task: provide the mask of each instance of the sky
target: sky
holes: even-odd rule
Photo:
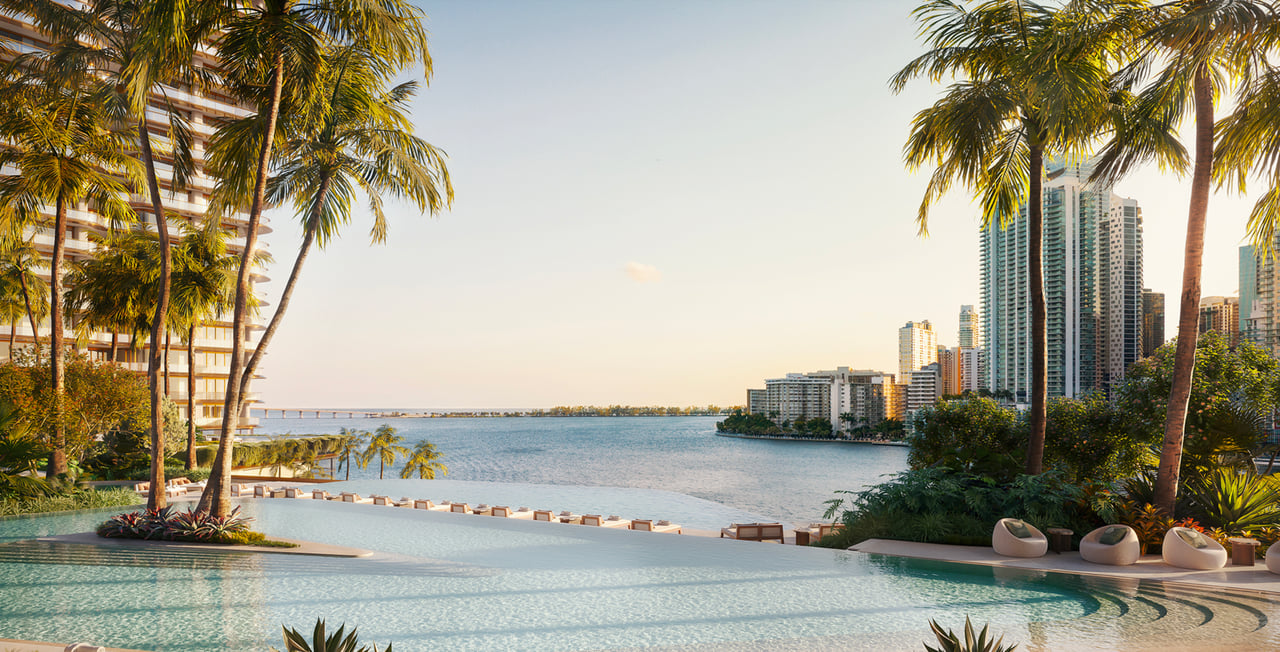
[[[897,372],[897,329],[908,321],[931,320],[942,344],[956,346],[959,307],[978,303],[978,211],[964,190],[957,188],[932,210],[929,238],[918,238],[914,221],[929,171],[908,172],[900,157],[913,114],[933,103],[943,88],[921,79],[894,96],[886,80],[923,50],[907,3],[896,0],[726,0],[619,2],[425,2],[435,72],[412,105],[417,135],[446,151],[457,198],[450,209],[434,217],[392,202],[388,243],[370,246],[368,211],[358,211],[339,239],[312,255],[255,384],[266,407],[536,408],[560,405],[738,405],[767,378],[841,366]],[[1139,200],[1145,219],[1145,286],[1167,294],[1167,335],[1174,334],[1190,183],[1152,167],[1119,182],[1116,193]],[[1237,293],[1237,251],[1252,200],[1220,192],[1211,199],[1203,279],[1204,295]],[[301,239],[296,218],[287,210],[276,210],[265,240],[276,260],[263,291],[274,304]]]

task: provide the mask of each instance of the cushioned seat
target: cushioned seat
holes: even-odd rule
[[[1193,529],[1182,527],[1174,527],[1167,532],[1164,538],[1162,548],[1162,556],[1165,563],[1181,568],[1200,570],[1218,569],[1225,566],[1228,557],[1225,548],[1216,541]]]
[[[1265,564],[1268,570],[1272,573],[1280,574],[1280,541],[1271,545],[1267,550],[1265,554]]]
[[[1141,546],[1135,531],[1127,525],[1109,525],[1095,529],[1082,538],[1080,544],[1080,555],[1083,560],[1093,563],[1111,565],[1130,565],[1136,563],[1141,555]]]
[[[1004,518],[997,522],[993,530],[992,541],[992,547],[996,553],[1004,556],[1021,557],[1040,557],[1046,553],[1048,548],[1048,541],[1044,534],[1033,526],[1018,519]]]

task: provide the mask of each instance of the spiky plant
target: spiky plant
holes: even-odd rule
[[[359,643],[357,633],[357,629],[353,627],[349,632],[345,632],[345,624],[339,627],[337,631],[330,635],[326,636],[325,620],[318,619],[313,632],[312,642],[308,644],[303,634],[294,629],[283,628],[283,633],[286,645],[286,652],[379,652],[376,644],[357,647]],[[392,652],[392,645],[388,644],[384,652]],[[280,652],[273,647],[271,652]]]
[[[1016,649],[1016,645],[1003,646],[1003,636],[995,639],[988,639],[988,631],[989,625],[985,625],[976,636],[970,619],[966,616],[963,642],[954,632],[945,629],[934,620],[929,621],[931,629],[939,641],[939,647],[935,648],[926,644],[925,649],[929,652],[1012,652]]]

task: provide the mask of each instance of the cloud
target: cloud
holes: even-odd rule
[[[661,280],[662,273],[655,267],[650,265],[640,263],[633,261],[626,263],[625,270],[627,275],[635,282],[640,283],[656,282]]]

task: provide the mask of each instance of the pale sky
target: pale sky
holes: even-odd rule
[[[843,365],[896,372],[897,329],[909,320],[932,320],[943,344],[955,345],[960,304],[978,304],[978,212],[960,189],[934,210],[929,239],[917,238],[913,221],[929,171],[907,173],[900,158],[912,115],[932,103],[941,89],[921,80],[896,97],[886,88],[889,77],[922,50],[906,1],[762,0],[603,2],[425,2],[436,74],[414,103],[417,134],[447,151],[457,194],[453,209],[431,219],[406,206],[393,206],[389,244],[370,247],[363,212],[326,251],[314,251],[255,387],[267,407],[529,408],[585,404],[678,405],[743,404],[747,387],[763,387],[763,379]],[[1175,331],[1189,184],[1152,168],[1119,183],[1116,193],[1138,199],[1145,216],[1145,285],[1168,296],[1168,337]],[[1211,200],[1204,275],[1204,295],[1237,293],[1237,254],[1251,202],[1221,192]],[[276,259],[266,291],[275,301],[301,235],[291,214],[276,211],[267,241]]]

